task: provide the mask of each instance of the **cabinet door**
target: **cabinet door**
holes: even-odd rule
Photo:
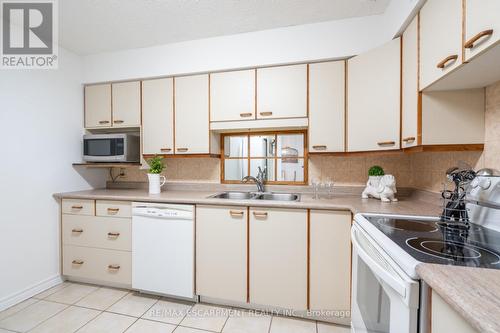
[[[420,89],[424,89],[458,66],[462,63],[462,0],[428,0],[421,10],[420,15]]]
[[[478,333],[466,320],[449,305],[434,291],[432,291],[431,298],[432,302],[431,311],[431,333],[447,333],[451,332],[456,333]]]
[[[210,74],[210,87],[211,121],[229,121],[255,119],[255,70],[245,70],[241,71],[235,71]]]
[[[496,0],[466,0],[465,13],[466,16],[465,21],[466,25],[465,32],[465,60],[469,62],[472,58],[496,43],[500,40],[500,1]]]
[[[247,207],[196,206],[196,247],[197,251],[196,260],[196,287],[198,295],[239,302],[246,302],[247,298]]]
[[[351,216],[351,212],[315,210],[311,210],[310,215],[310,306],[311,310],[331,309],[349,311],[350,307],[351,245],[350,240]],[[338,318],[339,321],[344,318]]]
[[[348,113],[348,151],[366,151],[399,149],[400,131],[400,39],[398,38],[382,46],[348,60]]]
[[[88,128],[107,127],[111,127],[111,84],[101,84],[99,85],[95,85],[85,86],[85,127]]]
[[[307,210],[279,209],[270,209],[250,208],[250,252],[249,256],[250,264],[250,303],[279,307],[289,309],[304,310],[307,306]]]
[[[136,127],[140,126],[141,120],[141,101],[140,82],[138,81],[131,82],[117,83],[112,84],[112,109],[113,127]]]
[[[143,154],[174,154],[174,114],[173,91],[173,78],[164,78],[166,79],[148,80],[142,82],[142,91],[143,123],[142,128]]]
[[[307,117],[307,65],[303,64],[302,65],[282,66],[257,69],[257,119],[283,118]]]
[[[209,85],[208,73],[201,75],[179,77],[174,79],[175,85],[175,152],[177,154],[204,154],[209,153]]]
[[[309,65],[309,152],[335,152],[344,151],[345,115],[345,61],[318,63]]]
[[[403,34],[402,45],[402,135],[402,148],[412,147],[418,144],[418,95],[419,91],[418,86],[418,17],[415,17]]]

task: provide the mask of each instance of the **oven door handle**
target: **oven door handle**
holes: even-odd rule
[[[410,288],[410,284],[391,267],[391,263],[385,259],[383,255],[374,243],[373,245],[365,236],[365,240],[360,240],[357,234],[363,232],[353,224],[351,231],[351,237],[353,246],[356,250],[359,256],[378,278],[388,285],[401,296],[406,299],[408,295],[406,291]]]

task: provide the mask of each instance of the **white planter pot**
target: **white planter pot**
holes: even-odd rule
[[[157,194],[161,193],[161,187],[165,184],[166,180],[165,176],[163,176],[159,174],[154,174],[148,173],[149,185],[149,194]]]
[[[371,186],[377,188],[379,187],[380,183],[381,180],[383,176],[369,176],[369,181]]]

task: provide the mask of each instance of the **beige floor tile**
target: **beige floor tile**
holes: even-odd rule
[[[150,320],[158,321],[166,323],[175,324],[179,324],[183,319],[186,315],[187,311],[192,308],[192,304],[187,304],[168,301],[164,300],[160,300],[151,308],[146,312],[142,318]]]
[[[1,312],[0,313],[0,321],[8,317],[33,304],[37,302],[39,300],[31,298],[30,298],[15,305]]]
[[[93,320],[88,323],[83,327],[76,332],[80,333],[122,333],[132,325],[137,319],[133,317],[110,313],[104,312],[97,317]]]
[[[221,331],[228,317],[230,309],[219,307],[212,306],[201,304],[196,304],[188,313],[182,321],[180,325],[187,327],[202,329],[218,332]]]
[[[197,329],[186,327],[178,326],[174,331],[173,333],[207,333],[210,331],[208,331]]]
[[[116,289],[108,288],[99,288],[99,289],[89,294],[75,304],[75,305],[89,308],[101,310],[105,310],[125,296],[129,293],[128,291]]]
[[[41,300],[4,319],[5,320],[0,321],[0,328],[2,328],[19,332],[26,332],[65,309],[67,305]]]
[[[316,333],[316,323],[313,321],[297,319],[288,318],[284,317],[273,317],[271,325],[270,333]]]
[[[127,295],[123,298],[107,309],[107,311],[131,316],[136,317],[140,317],[154,305],[158,301],[159,297],[158,297],[136,293],[132,293]]]
[[[72,284],[67,287],[60,290],[45,298],[45,300],[67,304],[73,304],[77,302],[89,294],[93,292],[99,288],[90,285],[76,284]]]
[[[55,293],[56,292],[61,290],[71,285],[71,283],[69,282],[63,282],[42,292],[34,296],[33,297],[33,298],[38,299],[43,299]]]
[[[222,332],[225,333],[268,333],[271,322],[271,316],[248,311],[233,311],[230,316],[226,323]]]
[[[350,333],[351,331],[349,327],[337,325],[321,323],[318,322],[317,325],[318,331],[316,332],[321,333]]]
[[[51,333],[55,332],[60,333],[73,333],[100,314],[100,311],[96,310],[78,307],[74,306],[70,306],[64,310],[41,324],[29,332],[32,333]]]
[[[169,333],[173,332],[176,327],[175,325],[171,325],[169,324],[152,321],[140,319],[134,323],[125,333]]]

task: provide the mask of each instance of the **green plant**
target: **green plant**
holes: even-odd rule
[[[368,171],[368,175],[371,176],[384,176],[385,174],[383,168],[377,165],[370,167],[370,169]]]
[[[156,156],[147,161],[150,167],[149,172],[149,173],[154,174],[159,174],[163,171],[165,166],[164,166],[162,161],[162,157]]]

